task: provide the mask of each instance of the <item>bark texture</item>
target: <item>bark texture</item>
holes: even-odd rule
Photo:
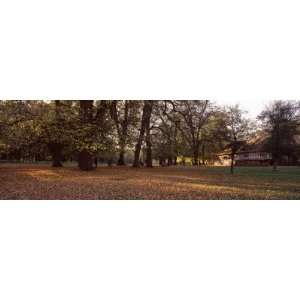
[[[117,131],[119,143],[119,149],[120,147],[119,154],[118,165],[122,166],[126,164],[125,161],[125,154],[127,142],[128,133],[129,121],[129,115],[130,103],[129,99],[124,101],[123,110],[123,118],[120,117],[120,114],[118,110],[118,102],[120,101],[112,101],[110,105],[110,113],[111,117],[114,121]]]
[[[145,100],[144,103],[142,117],[141,126],[138,140],[136,145],[135,148],[134,160],[133,167],[140,167],[140,155],[142,144],[144,140],[146,129],[150,127],[150,122],[153,106],[153,100]],[[148,152],[146,161],[148,159],[150,164],[151,147],[151,143],[148,143]],[[151,164],[152,166],[152,161]]]
[[[63,147],[60,143],[49,143],[48,146],[48,148],[52,156],[52,167],[63,167],[62,162],[62,154],[61,154]]]
[[[48,144],[48,148],[52,156],[52,167],[63,167],[62,160],[62,154],[63,146],[61,143],[57,142],[51,142]],[[63,121],[63,118],[61,108],[62,110],[62,104],[60,100],[55,100],[55,111],[56,125],[60,127]]]
[[[87,124],[91,124],[93,121],[93,100],[80,100],[80,116],[81,122],[83,125]],[[78,161],[78,165],[81,170],[88,171],[93,169],[93,163],[94,159],[93,156],[88,150],[84,149],[79,154]]]

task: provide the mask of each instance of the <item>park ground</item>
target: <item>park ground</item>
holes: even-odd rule
[[[53,168],[49,165],[21,164],[0,164],[0,199],[134,199],[300,199],[300,167],[280,167],[278,172],[272,172],[271,167],[237,167],[233,176],[229,174],[229,167],[172,167],[145,169],[147,168],[136,169],[129,167],[108,167],[104,166],[89,172],[79,171],[75,165],[62,168]]]

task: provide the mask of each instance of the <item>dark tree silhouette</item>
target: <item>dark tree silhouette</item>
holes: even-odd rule
[[[263,122],[263,126],[265,130],[268,134],[268,138],[265,146],[265,150],[272,153],[273,167],[273,171],[277,171],[277,166],[283,155],[292,156],[298,157],[299,153],[299,147],[297,144],[296,138],[299,134],[300,120],[300,106],[298,102],[292,101],[275,101],[268,106],[267,106],[263,112],[259,115],[258,119]]]
[[[152,167],[152,154],[150,136],[150,122],[154,101],[152,100],[144,100],[143,110],[141,124],[139,135],[137,143],[135,147],[134,160],[133,167],[140,167],[140,154],[143,141],[144,141],[145,133],[147,130],[147,157],[146,159],[147,167]]]
[[[93,121],[93,100],[80,100],[80,118],[82,126],[87,128],[92,125]],[[79,168],[86,171],[94,169],[93,168],[93,156],[89,151],[88,149],[84,149],[79,153],[78,162]],[[87,131],[84,137],[88,139],[91,138],[91,130],[87,130]]]
[[[135,126],[137,122],[137,116],[136,118],[137,113],[138,103],[137,101],[123,100],[114,100],[109,104],[110,110],[110,115],[115,124],[118,141],[119,148],[119,152],[118,165],[122,166],[126,164],[125,160],[125,156],[126,148],[128,145],[130,137],[130,127]]]
[[[55,167],[63,167],[62,160],[62,156],[63,144],[56,139],[56,140],[49,141],[48,146],[48,148],[52,156],[52,166]],[[54,126],[56,126],[56,128],[61,128],[63,125],[62,106],[62,104],[60,100],[55,100],[55,115]]]
[[[227,131],[229,144],[225,147],[230,150],[230,155],[231,161],[230,170],[231,174],[234,174],[234,162],[235,156],[242,146],[246,144],[246,142],[250,137],[251,133],[254,129],[254,125],[250,122],[251,121],[243,116],[247,112],[242,111],[238,105],[233,106],[228,106],[225,115],[227,126]]]

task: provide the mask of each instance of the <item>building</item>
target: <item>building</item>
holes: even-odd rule
[[[263,134],[248,143],[243,147],[239,150],[235,157],[235,166],[269,166],[273,164],[272,155],[264,150],[265,141],[267,136]],[[293,157],[287,155],[283,155],[278,163],[281,165],[299,165],[299,158]],[[299,137],[295,137],[297,144],[300,145]]]
[[[256,166],[267,166],[272,165],[272,155],[269,153],[258,150],[248,150],[246,151],[240,151],[235,157],[235,165],[240,166],[247,166],[251,165]]]
[[[234,158],[234,162],[236,166],[269,166],[273,165],[272,154],[264,150],[265,142],[267,137],[265,133],[260,132],[259,136],[248,142],[244,146],[239,149]],[[215,162],[214,165],[229,166],[231,163],[230,149],[226,149],[223,153],[218,156],[218,161]],[[279,161],[279,165],[300,165],[299,157],[294,157],[283,155]],[[296,145],[300,147],[300,136],[295,137]]]

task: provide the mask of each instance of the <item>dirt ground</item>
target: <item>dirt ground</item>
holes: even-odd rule
[[[172,167],[145,169],[147,168],[136,169],[129,167],[101,167],[96,170],[88,172],[79,171],[77,167],[53,168],[47,165],[4,164],[0,166],[0,199],[123,199],[300,199],[300,167],[281,167],[278,172],[274,174],[269,167],[253,168],[236,168],[236,175],[230,176],[228,168],[222,167]]]

